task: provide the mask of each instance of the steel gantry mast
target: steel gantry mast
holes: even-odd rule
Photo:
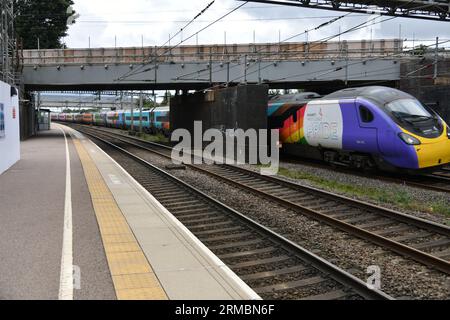
[[[14,33],[14,21],[13,4],[13,0],[0,0],[0,80],[7,83],[11,84],[15,84],[14,69],[14,60],[16,48],[16,43]]]

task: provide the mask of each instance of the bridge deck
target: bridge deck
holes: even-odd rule
[[[53,90],[76,89],[100,90],[137,89],[141,90],[162,89],[195,89],[206,88],[216,83],[267,83],[272,87],[282,87],[287,84],[342,81],[349,82],[376,81],[394,81],[400,79],[400,68],[399,59],[404,57],[402,50],[402,42],[398,40],[376,40],[372,41],[354,41],[305,43],[225,45],[197,46],[182,46],[167,52],[168,48],[141,48],[41,50],[24,50],[24,83],[28,88],[38,90]]]

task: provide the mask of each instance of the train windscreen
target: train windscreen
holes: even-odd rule
[[[426,138],[437,138],[443,133],[443,125],[440,119],[435,112],[434,112],[428,107],[421,104],[421,102],[416,99],[406,98],[408,99],[398,99],[387,103],[384,107],[387,113],[401,126],[409,131]]]

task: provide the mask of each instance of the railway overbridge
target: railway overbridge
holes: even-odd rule
[[[28,90],[114,90],[133,89],[137,90],[180,89],[203,89],[218,83],[264,83],[273,88],[287,88],[314,83],[328,83],[338,81],[348,83],[356,83],[368,81],[396,81],[400,79],[400,61],[405,58],[402,48],[402,40],[390,40],[295,43],[274,43],[258,44],[181,46],[173,49],[152,47],[39,50],[27,50],[23,52],[23,82]]]

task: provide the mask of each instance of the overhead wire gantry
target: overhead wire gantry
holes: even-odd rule
[[[248,0],[248,2],[262,3],[264,4],[279,5],[303,7],[317,9],[341,11],[360,13],[375,13],[379,14],[399,17],[423,19],[446,21],[450,21],[450,0],[385,0],[359,1],[315,0]]]
[[[14,25],[13,0],[0,0],[0,80],[7,83],[11,84],[15,84],[16,80],[14,75],[16,55],[16,43],[14,31]]]

